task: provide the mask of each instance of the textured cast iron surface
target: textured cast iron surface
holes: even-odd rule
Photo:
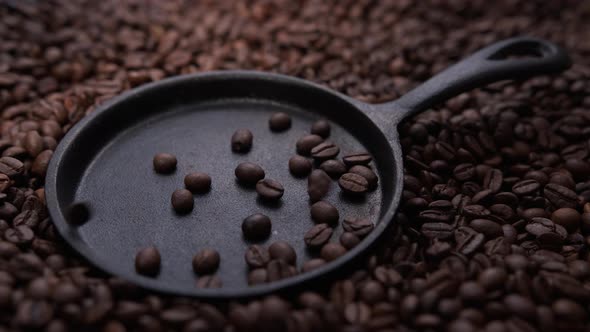
[[[515,38],[491,45],[436,76],[397,101],[379,105],[365,104],[315,84],[286,76],[255,72],[229,71],[177,77],[150,84],[128,92],[108,103],[76,125],[62,140],[49,166],[46,183],[48,209],[58,230],[69,244],[99,268],[155,290],[207,298],[230,298],[252,296],[303,286],[309,281],[335,275],[372,246],[392,221],[402,190],[402,157],[395,128],[403,117],[426,109],[434,104],[466,90],[502,79],[526,78],[533,75],[557,72],[569,67],[569,59],[561,49],[551,43],[531,38]],[[246,285],[246,268],[243,255],[248,243],[242,239],[240,226],[243,218],[258,211],[269,215],[273,221],[273,233],[267,243],[277,240],[287,240],[297,249],[299,267],[308,256],[302,240],[304,234],[313,224],[310,218],[305,179],[297,179],[288,174],[287,159],[294,154],[296,140],[308,132],[311,122],[325,117],[332,122],[332,140],[341,147],[341,154],[366,149],[375,156],[374,168],[380,177],[380,188],[360,201],[352,201],[341,195],[335,181],[327,199],[338,207],[342,217],[370,217],[376,224],[375,230],[358,246],[339,259],[317,270],[273,283],[252,287]],[[237,184],[233,173],[237,163],[248,160],[262,165],[268,177],[278,180],[285,186],[285,194],[279,205],[267,205],[257,199],[256,193]],[[207,195],[196,195],[194,212],[185,216],[177,216],[170,207],[170,195],[174,189],[183,188],[183,176],[190,171],[208,172],[212,178],[212,189]],[[224,285],[222,289],[196,289],[196,278],[191,269],[191,258],[200,248],[211,247],[220,251],[222,259],[219,273]],[[155,244],[162,254],[162,271],[156,279],[136,275],[133,266],[135,253],[139,248]],[[74,201],[87,201],[92,211],[91,218],[86,225],[76,228],[64,223],[63,210]],[[243,155],[231,153],[229,140],[236,128],[249,128],[254,134],[254,146],[250,153]],[[179,162],[177,171],[171,175],[157,175],[152,168],[152,157],[157,151],[176,154]],[[274,133],[268,129],[268,116],[275,111],[285,111],[293,117],[293,126],[288,132]],[[497,59],[511,52],[520,53],[524,51],[535,53],[538,57],[519,59]],[[341,231],[339,227],[331,240],[336,241]]]

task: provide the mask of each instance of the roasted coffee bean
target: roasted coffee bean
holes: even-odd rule
[[[85,223],[89,220],[90,216],[90,210],[87,203],[83,202],[77,202],[72,204],[67,208],[65,216],[67,222],[71,225],[79,226]]]
[[[269,282],[272,282],[291,277],[297,273],[294,267],[290,265],[285,261],[281,259],[272,259],[268,264],[266,269],[267,273],[267,278]]]
[[[500,170],[493,168],[486,172],[483,182],[483,184],[484,188],[489,189],[492,193],[496,193],[499,192],[502,186],[503,180],[503,174]]]
[[[219,266],[220,262],[220,256],[218,252],[213,249],[206,248],[201,250],[193,257],[192,262],[193,271],[198,274],[211,274],[217,270]]]
[[[0,157],[0,172],[12,179],[20,175],[24,172],[24,164],[20,160],[10,157]]]
[[[543,192],[544,196],[556,207],[562,207],[575,208],[577,205],[577,196],[575,192],[563,186],[554,183],[550,183],[544,187]]]
[[[512,192],[520,196],[529,195],[535,192],[540,188],[540,184],[535,180],[524,180],[518,182],[512,186]]]
[[[485,236],[482,234],[477,232],[470,228],[466,227],[459,227],[455,232],[455,240],[457,243],[457,250],[461,253],[465,255],[471,255],[477,251],[481,247],[482,247],[485,241]]]
[[[196,287],[199,288],[221,288],[222,286],[222,282],[220,278],[216,275],[212,275],[208,274],[207,275],[203,275],[198,278],[196,283]]]
[[[7,229],[4,233],[4,237],[7,241],[17,245],[23,245],[28,244],[33,241],[34,237],[34,233],[28,226],[24,225],[20,225],[13,228]]]
[[[426,237],[431,238],[437,238],[442,240],[452,238],[453,234],[454,227],[450,224],[437,222],[428,222],[421,225],[421,231]]]
[[[311,161],[304,157],[296,155],[290,158],[288,163],[289,169],[291,173],[292,174],[297,177],[300,177],[308,175],[311,171],[312,169],[312,165]]]
[[[357,174],[363,177],[367,180],[369,188],[369,190],[372,190],[376,188],[378,183],[378,178],[376,174],[369,168],[365,166],[359,165],[357,165],[352,167],[347,171],[350,173]]]
[[[475,169],[473,165],[474,164],[467,163],[463,163],[465,164],[461,164],[457,165],[453,171],[454,177],[459,181],[463,181],[461,182],[467,181],[473,178],[475,174]]]
[[[329,225],[324,223],[320,223],[312,227],[304,236],[304,240],[305,244],[309,247],[314,248],[320,247],[327,243],[332,235],[333,231]]]
[[[317,161],[323,161],[329,159],[333,159],[339,154],[340,150],[338,146],[331,142],[326,141],[314,146],[311,150],[311,156]]]
[[[187,214],[193,210],[194,202],[192,193],[188,190],[184,189],[178,189],[173,192],[171,198],[171,202],[172,206],[177,213],[182,214]]]
[[[313,135],[308,135],[304,136],[297,140],[296,145],[296,152],[301,155],[305,156],[309,156],[311,153],[312,149],[323,142],[325,140],[320,136],[316,135],[312,134]]]
[[[320,164],[320,168],[332,177],[337,178],[339,178],[342,174],[346,173],[347,169],[345,164],[342,161],[334,159],[330,159],[325,161]]]
[[[266,200],[277,200],[282,197],[284,193],[284,189],[282,185],[278,181],[270,179],[261,179],[256,185],[256,191],[260,197]]]
[[[345,231],[350,232],[361,238],[362,238],[369,234],[373,229],[374,225],[369,219],[361,218],[345,218],[343,223],[343,227]]]
[[[268,216],[258,213],[249,216],[243,220],[242,225],[242,230],[244,237],[248,240],[253,241],[257,241],[262,240],[266,238],[270,235],[272,226],[270,218]]]
[[[564,240],[567,236],[567,232],[564,227],[555,223],[549,219],[540,217],[536,217],[531,219],[531,221],[527,224],[525,228],[527,232],[537,237],[543,234],[548,233],[555,233],[559,235]]]
[[[235,171],[235,175],[239,182],[246,185],[254,185],[256,184],[265,177],[265,173],[263,169],[259,165],[249,162],[242,162],[236,167]]]
[[[285,131],[291,127],[291,117],[286,113],[282,112],[278,112],[272,114],[269,120],[269,126],[272,131],[279,132]]]
[[[305,262],[302,267],[302,272],[308,272],[315,269],[320,267],[326,264],[326,262],[324,259],[318,258],[313,258],[315,259],[311,259]]]
[[[159,153],[154,156],[153,161],[153,165],[154,169],[157,173],[164,174],[169,174],[175,171],[177,164],[177,159],[174,155],[167,153]]]
[[[331,131],[331,127],[328,121],[326,120],[321,119],[316,121],[312,124],[310,132],[313,134],[326,138],[329,137]]]
[[[233,152],[240,153],[245,153],[251,150],[252,145],[253,141],[253,135],[251,131],[247,129],[237,129],[234,133],[231,138],[231,148]]]
[[[331,180],[329,176],[322,170],[314,169],[308,178],[308,189],[307,189],[309,197],[312,202],[315,202],[321,199],[327,194],[330,189],[331,185]]]
[[[152,246],[141,249],[138,253],[135,258],[135,268],[138,273],[144,275],[148,276],[153,277],[159,274],[160,270],[161,260],[160,254],[157,248]]]
[[[266,266],[270,260],[270,255],[267,249],[261,246],[257,245],[252,245],[246,250],[245,257],[246,262],[251,269],[261,268]]]
[[[353,173],[344,173],[338,181],[340,188],[345,192],[351,194],[362,194],[367,192],[369,187],[368,181],[363,176]]]
[[[359,243],[360,243],[360,239],[358,236],[351,232],[343,232],[339,238],[340,244],[344,247],[349,250],[353,248]]]
[[[5,174],[1,173],[0,174],[0,193],[4,192],[10,186],[11,182],[10,178]]]
[[[211,186],[211,178],[208,174],[201,172],[193,172],[186,175],[184,179],[185,188],[194,193],[204,193],[210,190]]]
[[[296,255],[295,251],[291,245],[284,241],[276,241],[270,245],[268,249],[271,259],[278,259],[283,260],[289,264],[295,264],[296,260]]]
[[[581,216],[579,212],[574,209],[570,208],[561,208],[554,211],[550,219],[557,224],[562,226],[569,232],[573,232],[577,230],[580,225],[581,220]]]
[[[353,153],[345,155],[342,159],[346,166],[351,167],[358,165],[361,165],[365,166],[369,164],[372,160],[372,157],[369,153],[365,152],[355,152],[357,153]]]
[[[501,225],[497,223],[487,219],[473,219],[469,224],[470,227],[476,231],[485,235],[488,239],[492,239],[503,235],[503,231]]]
[[[325,201],[318,201],[312,205],[310,211],[312,220],[316,223],[325,223],[331,225],[337,224],[339,219],[339,213],[336,207],[329,203]]]
[[[266,268],[257,268],[255,269],[254,269],[248,273],[248,285],[256,285],[264,283],[268,281],[268,274]]]
[[[333,242],[325,244],[322,248],[320,254],[322,258],[328,262],[332,261],[345,254],[347,250],[346,249],[345,247],[338,243],[334,243]]]
[[[48,167],[50,161],[53,154],[53,151],[49,150],[45,150],[40,153],[37,156],[33,162],[31,166],[31,172],[35,175],[42,178],[44,177]],[[0,183],[0,189],[2,185]]]

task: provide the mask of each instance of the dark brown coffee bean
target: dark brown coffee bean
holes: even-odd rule
[[[4,237],[7,241],[17,245],[23,245],[28,244],[32,242],[34,238],[34,234],[32,230],[28,226],[24,225],[20,225],[13,228],[7,229],[4,233]]]
[[[24,164],[17,159],[10,157],[0,157],[0,172],[6,175],[12,179],[20,175],[24,172]]]
[[[244,219],[242,223],[242,230],[244,237],[248,240],[253,241],[257,241],[262,240],[266,238],[270,235],[272,226],[270,218],[265,215],[258,213],[259,214],[254,214]]]
[[[221,288],[222,286],[222,282],[220,278],[216,275],[213,275],[207,274],[205,275],[199,276],[196,283],[196,287],[199,288]]]
[[[478,279],[479,284],[483,286],[487,290],[489,291],[503,288],[508,277],[507,273],[503,268],[495,267],[491,267],[486,269],[479,274]]]
[[[493,168],[488,171],[487,172],[484,178],[483,183],[484,188],[489,189],[492,193],[496,193],[499,192],[502,186],[503,180],[503,174],[500,170]]]
[[[577,205],[577,196],[575,192],[563,186],[552,183],[548,183],[543,190],[544,195],[554,206],[559,207],[564,207],[575,208]]]
[[[327,224],[323,223],[324,224],[318,224],[312,227],[304,236],[304,240],[305,244],[309,247],[315,248],[320,247],[327,243],[332,235],[333,232],[331,227]]]
[[[41,137],[37,131],[33,130],[28,132],[27,133],[24,139],[24,147],[27,151],[30,156],[35,157],[43,150],[44,146],[42,137]]]
[[[308,175],[311,171],[312,169],[312,165],[311,161],[304,157],[297,155],[290,158],[288,163],[289,169],[291,173],[292,174],[297,177],[300,177]]]
[[[305,262],[302,267],[302,272],[308,272],[315,269],[320,267],[326,264],[326,262],[324,259],[318,258],[314,258],[316,259],[312,259]]]
[[[461,253],[465,255],[471,255],[477,251],[478,249],[482,247],[485,241],[485,236],[482,234],[477,232],[470,228],[466,227],[459,227],[455,232],[455,240],[457,243],[457,250]]]
[[[331,127],[328,121],[326,120],[317,120],[312,124],[310,132],[313,134],[326,138],[329,137],[331,131]]]
[[[537,191],[540,187],[540,184],[535,180],[522,180],[524,181],[520,181],[513,185],[512,190],[514,193],[520,196],[528,195],[532,194]]]
[[[488,239],[492,239],[503,235],[503,231],[501,225],[490,220],[486,219],[473,219],[469,224],[470,227],[476,231],[485,235]]]
[[[454,177],[459,181],[463,181],[461,182],[467,181],[473,178],[475,174],[475,168],[473,164],[467,163],[463,163],[465,164],[461,164],[457,165],[453,171]]]
[[[294,267],[290,265],[285,261],[281,259],[272,259],[268,264],[266,269],[267,273],[268,282],[272,282],[291,277],[297,273]]]
[[[579,212],[574,209],[570,208],[561,208],[554,211],[551,217],[552,221],[559,225],[563,226],[568,232],[575,232],[579,228],[581,220],[581,216]]]
[[[193,271],[198,274],[211,274],[217,270],[219,266],[220,262],[220,255],[216,250],[207,248],[199,251],[193,258],[192,263]]]
[[[359,243],[360,243],[360,238],[354,234],[350,232],[343,232],[339,238],[340,244],[344,247],[349,250],[353,248]]]
[[[45,301],[35,301],[24,299],[16,308],[16,312],[14,318],[15,323],[22,327],[35,328],[40,328],[47,324],[50,321],[54,314],[54,310],[52,306]]]
[[[338,146],[331,142],[326,141],[317,145],[311,149],[311,156],[317,161],[323,161],[329,159],[333,159],[339,154],[340,150]]]
[[[324,170],[330,176],[335,178],[339,178],[342,174],[346,173],[347,169],[345,164],[342,161],[334,159],[330,159],[325,161],[320,164],[320,169]]]
[[[264,199],[269,200],[277,200],[282,197],[284,193],[284,189],[282,185],[278,181],[270,179],[261,179],[256,185],[256,190],[259,196]]]
[[[321,136],[315,135],[308,135],[301,137],[296,143],[296,152],[301,155],[305,156],[309,156],[311,154],[311,150],[318,145],[321,144],[324,140]]]
[[[536,308],[534,303],[529,299],[525,297],[518,294],[510,294],[505,297],[503,302],[507,310],[512,313],[524,319],[533,321],[536,317]]]
[[[89,220],[90,216],[90,210],[87,203],[83,202],[77,202],[72,204],[67,208],[65,216],[67,222],[71,225],[79,226],[85,223]]]
[[[184,189],[178,189],[173,192],[171,198],[171,202],[172,206],[177,213],[181,214],[185,214],[190,212],[193,210],[194,202],[192,193],[188,190]]]
[[[254,185],[256,184],[265,177],[265,173],[263,169],[259,165],[249,162],[242,162],[236,167],[235,171],[235,175],[239,182],[246,185]]]
[[[325,223],[331,225],[337,224],[339,219],[339,213],[336,207],[329,203],[325,201],[318,201],[312,205],[310,211],[312,220],[316,223]]]
[[[294,249],[287,242],[283,241],[276,241],[270,245],[268,249],[271,259],[279,259],[283,260],[289,264],[295,264],[296,260],[296,254]]]
[[[345,218],[343,223],[343,227],[345,231],[350,232],[359,237],[362,238],[369,234],[373,229],[374,225],[369,219],[361,218]]]
[[[246,262],[251,269],[261,268],[266,266],[270,260],[270,255],[267,249],[261,246],[257,245],[252,245],[246,250],[245,257]]]
[[[266,283],[268,280],[268,274],[266,268],[257,268],[255,269],[254,269],[248,273],[248,285],[256,285]]]
[[[177,164],[177,160],[175,156],[171,154],[167,153],[159,153],[154,156],[153,161],[153,165],[154,169],[157,173],[164,174],[169,174],[175,171]]]
[[[161,260],[160,254],[156,247],[152,246],[141,249],[138,253],[135,258],[135,268],[138,273],[147,276],[153,277],[159,274],[160,270]]]
[[[322,170],[314,169],[308,178],[308,194],[311,201],[315,202],[323,198],[327,194],[330,189],[331,185],[331,180],[329,176]]]
[[[237,129],[234,133],[231,138],[231,148],[233,152],[241,153],[245,153],[251,150],[253,139],[253,135],[250,130],[246,129]]]
[[[269,126],[272,131],[279,132],[285,131],[291,127],[291,120],[290,116],[286,113],[282,112],[278,112],[272,114],[269,120]]]
[[[421,231],[426,237],[431,238],[437,238],[442,240],[452,238],[453,234],[454,227],[450,224],[437,222],[428,222],[421,225]]]
[[[186,175],[184,179],[185,188],[194,193],[204,193],[210,190],[211,186],[211,178],[208,174],[201,172],[193,172]]]
[[[378,183],[378,178],[376,174],[369,168],[365,166],[359,165],[357,165],[352,167],[347,171],[350,173],[357,174],[363,177],[367,180],[369,186],[369,190],[372,190],[376,188]]]
[[[31,172],[35,175],[39,177],[44,177],[48,167],[50,161],[53,154],[53,151],[49,150],[45,150],[38,154],[33,163],[31,167]]]
[[[332,261],[345,254],[347,251],[345,247],[338,243],[335,243],[331,242],[333,243],[328,243],[323,246],[320,254],[322,258],[328,262]]]
[[[368,181],[363,176],[353,173],[344,173],[340,178],[338,182],[341,189],[345,192],[351,194],[362,194],[367,192],[369,187]]]
[[[564,240],[567,236],[567,231],[562,226],[555,223],[549,219],[540,217],[536,217],[531,219],[531,221],[527,224],[525,228],[527,232],[537,237],[545,233],[555,233],[559,235]]]
[[[355,152],[357,153],[353,153],[345,155],[342,159],[345,164],[349,167],[360,165],[366,166],[367,165],[372,161],[372,157],[369,153],[365,152]]]
[[[4,192],[10,186],[11,182],[10,178],[5,174],[1,173],[0,174],[0,193]]]

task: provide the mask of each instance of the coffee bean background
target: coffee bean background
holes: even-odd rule
[[[0,153],[0,235],[0,331],[46,330],[51,331],[224,331],[396,331],[430,330],[473,331],[583,331],[589,329],[590,273],[588,250],[590,239],[590,167],[588,163],[590,127],[590,41],[585,34],[590,30],[590,5],[583,1],[448,1],[245,1],[62,1],[16,1],[0,0]],[[65,247],[50,222],[44,203],[43,179],[51,152],[69,128],[100,104],[126,89],[167,76],[218,69],[258,69],[278,72],[313,80],[369,103],[392,100],[456,60],[495,40],[523,34],[547,38],[568,48],[575,65],[562,75],[512,83],[502,83],[458,96],[436,109],[409,120],[400,127],[406,167],[405,188],[396,225],[366,261],[328,285],[283,298],[274,296],[243,303],[208,303],[146,292],[118,278],[102,274]],[[198,286],[215,288],[220,282],[214,278],[202,278]]]

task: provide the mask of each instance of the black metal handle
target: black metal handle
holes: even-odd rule
[[[405,113],[395,118],[402,118],[427,109],[465,91],[503,80],[509,80],[522,79],[537,75],[557,73],[569,68],[571,61],[566,52],[558,46],[550,42],[540,39],[528,37],[517,37],[495,43],[480,50],[463,60],[436,75],[395,101],[379,105],[381,107],[400,109]],[[525,56],[515,58],[509,56]]]

